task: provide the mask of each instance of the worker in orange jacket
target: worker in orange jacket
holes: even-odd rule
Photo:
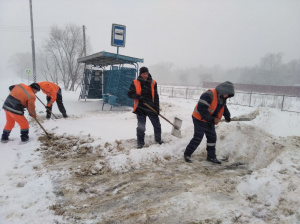
[[[9,137],[10,133],[14,126],[16,121],[19,125],[21,130],[21,141],[26,143],[29,139],[29,124],[27,120],[24,115],[25,108],[27,108],[30,116],[36,118],[35,103],[36,98],[35,95],[40,90],[40,86],[36,83],[32,83],[30,86],[23,84],[13,85],[9,87],[10,91],[11,91],[4,104],[2,108],[4,109],[6,116],[6,124],[4,128],[3,133],[1,137],[1,142],[5,143],[9,141]]]
[[[66,110],[63,104],[62,97],[61,88],[56,84],[52,82],[46,81],[44,82],[39,82],[38,84],[40,85],[42,92],[46,94],[47,105],[46,108],[46,118],[49,119],[50,119],[52,110],[52,106],[55,101],[57,102],[57,105],[59,110],[62,114],[64,118],[67,118]]]
[[[194,135],[193,137],[187,146],[184,153],[184,157],[185,161],[191,163],[191,156],[200,144],[205,133],[207,141],[206,147],[207,155],[207,161],[214,163],[221,164],[221,161],[217,159],[216,154],[216,145],[217,137],[215,129],[215,125],[219,122],[223,115],[228,123],[231,121],[231,115],[227,107],[226,99],[233,97],[235,93],[233,84],[228,81],[218,85],[215,89],[208,90],[201,95],[199,100],[195,107],[192,115],[194,126]]]
[[[159,114],[159,106],[160,108],[159,100],[159,96],[157,90],[157,81],[153,80],[151,75],[147,67],[141,67],[139,71],[139,75],[137,79],[133,80],[129,88],[128,93],[128,97],[134,99],[134,106],[133,111],[137,116],[137,121],[138,121],[136,130],[137,140],[137,148],[144,148],[145,143],[146,119],[148,117],[153,125],[154,131],[154,137],[156,142],[160,145],[164,143],[161,138],[161,125],[158,114]],[[155,109],[156,113],[149,109],[144,103],[146,103]]]

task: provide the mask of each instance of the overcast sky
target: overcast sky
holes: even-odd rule
[[[149,66],[162,62],[170,62],[179,67],[189,67],[221,65],[225,68],[240,66],[251,66],[258,63],[261,57],[268,53],[276,53],[283,52],[283,61],[289,61],[293,59],[300,59],[300,0],[294,0],[170,0],[32,0],[36,53],[40,50],[41,43],[47,37],[47,33],[52,25],[57,25],[61,27],[69,23],[87,27],[86,35],[90,37],[93,53],[104,51],[116,53],[118,48],[110,46],[111,38],[111,29],[113,23],[125,25],[127,31],[125,48],[120,48],[119,53],[133,57],[144,58],[144,65]],[[2,74],[6,72],[7,60],[14,54],[18,52],[26,53],[31,51],[30,13],[29,0],[0,0],[0,70]]]

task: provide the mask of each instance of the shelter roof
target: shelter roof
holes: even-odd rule
[[[123,55],[118,55],[116,54],[103,51],[98,53],[97,53],[87,56],[79,58],[77,60],[78,63],[84,63],[88,65],[100,66],[101,67],[112,65],[123,64],[131,64],[140,62],[143,63],[145,59],[141,59],[127,56]]]

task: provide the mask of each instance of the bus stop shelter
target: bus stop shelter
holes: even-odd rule
[[[98,53],[76,59],[78,63],[84,63],[85,67],[82,79],[81,90],[80,94],[79,99],[103,99],[102,111],[105,103],[110,104],[111,108],[116,105],[127,106],[133,106],[133,100],[128,97],[127,94],[129,88],[132,81],[137,77],[138,73],[139,67],[138,63],[142,63],[145,61],[143,59],[122,55],[102,51]]]

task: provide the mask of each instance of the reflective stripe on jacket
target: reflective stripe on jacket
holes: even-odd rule
[[[51,98],[51,99],[48,104],[51,104],[46,106],[52,106],[52,104],[56,101],[57,97],[57,93],[59,90],[59,86],[56,84],[52,82],[48,82],[47,81],[43,82],[39,82],[38,84],[39,84],[42,91],[44,93],[49,97]]]
[[[212,115],[216,109],[217,107],[218,101],[217,97],[217,93],[216,89],[210,89],[210,90],[213,94],[213,99],[210,105],[206,104],[209,106],[208,109],[210,115]],[[193,114],[192,116],[199,120],[204,121],[202,122],[207,122],[206,120],[202,118],[201,114],[199,113],[197,109],[198,105],[198,102],[194,109]],[[221,119],[224,111],[224,106],[223,106],[218,113],[217,118],[220,119]],[[218,123],[217,121],[216,125]]]
[[[136,91],[136,95],[142,96],[141,95],[141,90],[142,92],[141,85],[140,80],[139,82],[136,78],[134,81],[134,83]],[[155,93],[154,87],[156,82],[155,80],[152,80],[151,85],[151,90],[153,103],[154,103],[154,99]],[[135,111],[139,103],[139,100],[135,99],[134,100],[134,105],[133,112]]]
[[[30,115],[34,117],[36,116],[35,107],[35,102],[36,98],[34,93],[30,86],[23,84],[18,84],[11,90],[10,95],[9,95],[4,103],[3,108],[4,109],[11,112],[15,114],[23,115],[24,113],[24,108],[27,108]]]

